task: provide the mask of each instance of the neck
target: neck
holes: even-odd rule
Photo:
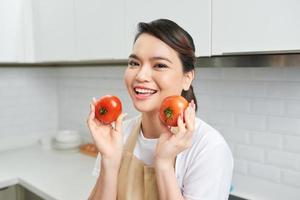
[[[143,113],[142,116],[142,129],[144,137],[152,139],[155,138],[159,138],[160,135],[162,130],[162,125],[159,118],[159,113],[157,112],[153,113]]]

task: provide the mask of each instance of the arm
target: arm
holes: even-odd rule
[[[92,104],[90,105],[91,111],[87,121],[88,126],[93,139],[96,146],[98,150],[101,155],[101,171],[96,183],[90,195],[89,199],[105,200],[116,199],[117,193],[117,181],[118,173],[122,156],[123,147],[122,136],[122,121],[126,114],[121,114],[115,122],[115,126],[103,124],[95,118],[95,110],[96,100],[94,99]]]
[[[156,178],[160,200],[182,200],[184,199],[181,193],[177,180],[175,173],[175,168],[174,168],[176,156],[181,152],[185,150],[191,146],[192,140],[192,134],[194,130],[195,118],[195,106],[193,102],[189,104],[189,106],[184,112],[185,124],[183,121],[183,114],[179,117],[177,122],[178,126],[178,133],[174,134],[167,128],[163,126],[165,130],[161,135],[158,141],[155,154],[155,161],[154,165],[156,173]]]
[[[171,166],[169,167],[157,167],[156,170],[156,177],[159,194],[161,200],[166,199],[178,200],[182,200],[184,199],[181,193],[177,180],[175,173],[175,169]]]
[[[89,200],[97,200],[106,199],[104,200],[112,199],[116,199],[117,195],[117,183],[118,173],[118,169],[116,169],[105,167],[105,165],[101,160],[101,171],[96,183],[96,184],[93,189],[89,198]]]

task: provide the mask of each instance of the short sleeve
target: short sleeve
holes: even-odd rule
[[[94,168],[92,172],[93,177],[94,176],[97,176],[98,177],[100,173],[101,167],[100,163],[101,161],[101,157],[100,153],[98,153],[95,164]]]
[[[198,154],[192,161],[190,165],[187,170],[183,179],[183,195],[186,200],[223,200],[228,199],[231,185],[233,166],[233,160],[231,152],[227,144],[226,143],[220,144],[209,150],[203,155]]]

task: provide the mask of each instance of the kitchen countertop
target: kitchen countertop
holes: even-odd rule
[[[39,145],[36,145],[28,147],[0,152],[0,188],[6,187],[11,185],[20,184],[29,190],[47,200],[80,200],[87,199],[96,181],[96,177],[92,176],[92,172],[95,162],[95,158],[86,155],[79,152],[65,152],[61,151],[44,149]]]

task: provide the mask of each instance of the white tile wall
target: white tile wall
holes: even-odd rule
[[[130,98],[127,94],[126,88],[123,82],[123,75],[126,67],[107,67],[88,67],[80,68],[82,67],[69,68],[67,67],[58,69],[59,79],[58,83],[59,113],[59,127],[62,129],[75,129],[80,130],[81,133],[88,137],[90,135],[86,125],[86,120],[89,113],[89,105],[94,97],[98,98],[104,95],[109,94],[118,96],[121,100],[123,104],[123,112],[127,112],[129,118],[137,114],[131,102]]]
[[[198,116],[220,131],[228,142],[235,158],[235,167],[233,181],[235,192],[251,199],[282,199],[285,195],[289,199],[300,199],[300,68],[198,68],[196,72],[196,78],[193,84],[198,100],[199,107]],[[89,137],[86,121],[92,96],[99,97],[106,94],[118,95],[122,100],[124,107],[124,111],[129,113],[129,117],[137,114],[132,105],[123,82],[123,74],[125,67],[106,66],[108,67],[71,67],[49,68],[0,68],[0,95],[1,99],[0,110],[0,137],[10,134],[19,135],[59,128],[77,129],[84,135]]]
[[[218,68],[220,69],[202,68],[199,69],[194,83],[199,103],[199,115],[221,132],[230,145],[235,158],[235,165],[233,183],[237,194],[242,194],[251,199],[280,199],[284,196],[288,199],[300,199],[300,97],[300,68],[291,68]]]
[[[18,143],[21,146],[31,145],[33,141],[28,139],[34,137],[31,135],[41,136],[57,129],[58,125],[57,116],[58,116],[57,107],[57,71],[52,68],[43,68],[9,67],[3,68],[0,68],[0,149],[4,149],[5,146],[13,148],[15,145],[12,144],[7,146],[8,141],[14,141],[14,144]],[[18,137],[20,141],[15,141]],[[10,140],[7,137],[13,138]]]

